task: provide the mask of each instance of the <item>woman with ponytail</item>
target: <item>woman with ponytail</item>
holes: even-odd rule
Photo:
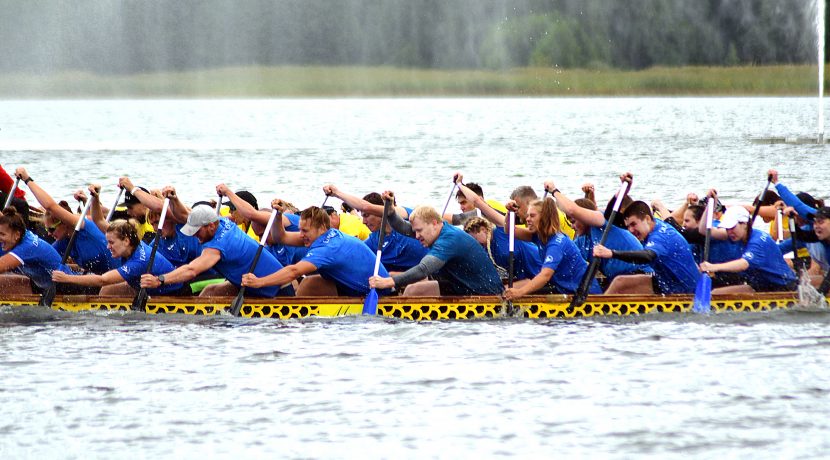
[[[2,211],[0,218],[0,274],[0,292],[8,294],[25,294],[44,290],[52,284],[51,276],[54,271],[72,272],[67,266],[61,264],[61,255],[49,244],[27,229],[22,217],[13,206]],[[9,273],[12,272],[23,276]]]
[[[588,265],[571,239],[560,230],[559,211],[554,200],[550,198],[532,201],[527,210],[527,228],[516,227],[516,238],[531,242],[537,246],[542,260],[542,267],[540,272],[526,284],[505,290],[504,296],[508,301],[530,294],[547,294],[551,293],[572,294],[577,290]],[[594,279],[589,293],[601,294],[599,286]],[[507,205],[508,210],[516,211],[519,207],[515,201],[510,201]]]

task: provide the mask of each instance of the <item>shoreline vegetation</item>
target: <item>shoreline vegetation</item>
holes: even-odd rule
[[[533,68],[520,68],[505,70],[416,69],[388,67],[309,67],[291,66],[269,67],[234,67],[176,72],[124,75],[106,75],[81,72],[65,72],[48,75],[7,74],[0,81],[0,99],[156,98],[290,98],[313,97],[458,97],[681,96],[817,96],[817,67],[813,65],[778,65],[772,66],[697,67],[656,67],[643,70]]]

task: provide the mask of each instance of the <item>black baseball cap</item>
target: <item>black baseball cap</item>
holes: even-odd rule
[[[237,190],[236,195],[244,201],[249,204],[255,209],[259,209],[257,200],[253,194],[248,191],[243,190],[238,192]],[[235,211],[236,209],[232,202],[227,202],[228,206],[231,211]]]
[[[130,191],[126,191],[124,195],[124,206],[129,207],[140,203],[140,199],[139,201]],[[147,193],[149,193],[148,189],[141,187],[137,187],[141,190]]]
[[[817,212],[809,215],[814,219],[826,219],[830,218],[830,207],[824,207],[818,208]]]

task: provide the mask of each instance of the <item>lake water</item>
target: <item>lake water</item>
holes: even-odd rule
[[[672,315],[558,321],[503,320],[423,323],[364,317],[289,321],[144,316],[136,313],[66,313],[0,305],[0,458],[343,458],[457,457],[708,458],[826,458],[830,453],[830,333],[830,312],[816,307],[756,314]],[[271,197],[287,198],[301,206],[320,203],[326,181],[359,195],[388,188],[396,191],[402,204],[444,205],[456,169],[483,186],[488,197],[503,198],[516,186],[554,179],[561,190],[575,196],[584,181],[594,182],[602,199],[617,189],[617,174],[627,170],[635,173],[634,198],[661,198],[671,207],[689,192],[717,188],[726,202],[748,201],[763,188],[767,168],[779,169],[782,182],[825,198],[830,166],[824,146],[755,145],[749,137],[814,135],[815,100],[804,98],[599,98],[595,99],[487,99],[195,101],[4,101],[0,117],[0,163],[9,170],[21,164],[57,199],[90,182],[103,182],[105,205],[119,175],[129,174],[137,184],[153,188],[173,183],[186,202],[212,197],[217,183],[252,190],[263,204]]]

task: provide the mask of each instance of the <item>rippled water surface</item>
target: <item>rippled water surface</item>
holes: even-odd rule
[[[363,317],[285,321],[147,316],[133,313],[67,313],[2,306],[0,316],[0,458],[443,457],[722,458],[826,458],[830,453],[830,333],[830,312],[821,309],[701,316],[672,314],[570,321],[504,320],[420,323]],[[535,185],[551,177],[564,192],[576,194],[583,181],[594,181],[602,198],[615,191],[618,172],[635,172],[634,197],[678,202],[689,192],[717,187],[726,200],[747,201],[761,190],[768,167],[778,168],[788,185],[827,197],[828,162],[824,146],[752,145],[749,137],[812,135],[816,105],[811,99],[639,99],[159,101],[5,101],[0,116],[0,164],[9,169],[23,164],[43,187],[60,199],[92,180],[112,185],[121,173],[150,188],[174,183],[187,201],[210,197],[217,182],[254,191],[261,202],[278,195],[305,206],[322,200],[321,185],[329,180],[356,194],[392,187],[405,205],[424,203],[443,206],[455,169],[482,184],[489,197],[502,198],[517,185]]]

